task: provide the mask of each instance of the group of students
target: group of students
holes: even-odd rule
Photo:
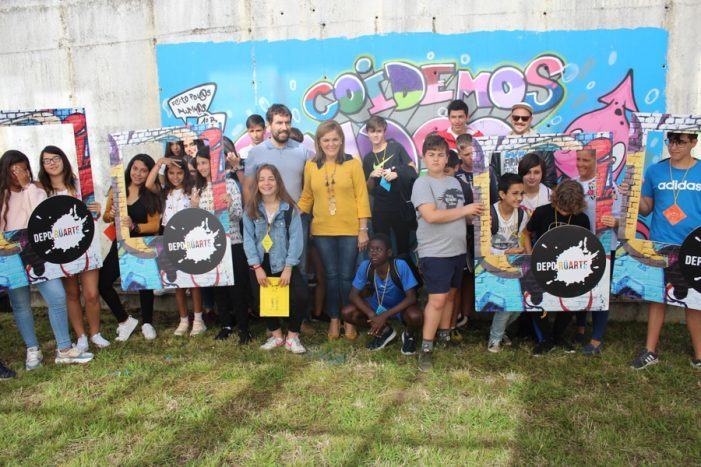
[[[283,104],[272,104],[264,117],[252,114],[245,123],[252,145],[237,153],[231,140],[223,139],[227,162],[226,195],[235,286],[175,290],[180,321],[174,335],[201,335],[206,329],[203,313],[216,305],[222,326],[215,339],[228,339],[236,329],[240,345],[252,342],[248,319],[257,307],[259,292],[273,276],[290,289],[290,311],[285,334],[279,318],[264,318],[269,335],[260,348],[270,350],[281,347],[293,353],[305,353],[299,332],[310,314],[309,279],[315,271],[314,316],[323,311],[329,318],[328,339],[357,339],[359,328],[369,328],[369,349],[380,350],[397,338],[397,326],[401,327],[401,354],[419,354],[419,369],[431,369],[434,345],[446,345],[460,338],[455,329],[465,324],[474,304],[473,239],[472,219],[490,209],[492,220],[491,254],[530,254],[532,244],[551,228],[566,224],[595,229],[596,195],[596,153],[592,150],[577,151],[578,177],[555,184],[554,165],[529,152],[519,161],[518,172],[498,175],[490,168],[490,206],[473,202],[472,138],[483,135],[468,128],[468,107],[459,99],[448,105],[449,129],[426,136],[421,155],[426,174],[419,177],[416,165],[401,145],[386,137],[387,121],[374,115],[366,123],[366,133],[372,149],[361,159],[345,153],[344,131],[335,120],[318,125],[312,152],[302,144],[303,135],[291,126],[291,112]],[[165,156],[156,161],[144,153],[131,158],[125,172],[128,217],[122,219],[134,237],[159,234],[174,214],[190,206],[214,211],[209,147],[199,138],[168,143]],[[103,348],[111,344],[100,334],[100,296],[118,320],[116,341],[127,341],[139,322],[125,311],[113,284],[120,274],[116,240],[100,268],[36,284],[45,301],[57,345],[55,363],[87,363],[93,358],[88,345]],[[701,220],[701,209],[692,192],[675,191],[671,197],[656,181],[668,167],[671,180],[701,181],[701,164],[690,155],[697,142],[697,135],[669,133],[668,144],[671,158],[653,165],[645,176],[640,211],[652,215],[651,240],[678,244]],[[61,194],[80,196],[65,153],[52,145],[42,150],[38,181],[34,181],[27,156],[18,151],[7,151],[0,160],[0,228],[7,230],[25,229],[32,210],[46,197]],[[539,313],[495,312],[486,349],[495,353],[510,342],[505,329],[519,319],[535,340],[534,356],[559,347],[570,353],[575,349],[564,337],[573,313],[557,313],[553,323]],[[8,291],[16,322],[27,348],[26,370],[37,368],[43,359],[34,330],[28,286]],[[598,355],[602,351],[608,311],[594,311],[591,340],[585,340],[586,312],[577,312],[576,338],[584,355]],[[664,306],[651,303],[646,347],[631,364],[639,369],[657,362],[657,343],[664,318]],[[153,321],[154,291],[139,291],[143,335],[148,341],[157,337]],[[515,104],[510,117],[514,135],[531,135],[532,109],[527,103]],[[687,322],[694,346],[693,366],[701,370],[701,312],[687,309]],[[104,212],[97,202],[87,207],[106,222],[114,222],[116,213],[110,191]],[[613,213],[600,219],[604,225],[615,228],[626,186],[617,187]],[[663,212],[672,205],[683,207],[686,217],[673,226]],[[423,311],[416,304],[420,287],[429,295]],[[192,297],[194,320],[188,320],[187,294]],[[0,363],[0,377],[11,377],[15,373]],[[82,295],[89,328],[89,339],[83,324]],[[415,232],[418,264],[412,258],[412,240]],[[68,330],[69,320],[78,339],[73,345]]]

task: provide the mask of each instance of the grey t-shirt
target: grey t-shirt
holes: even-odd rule
[[[265,141],[251,149],[246,159],[244,175],[247,177],[253,177],[258,166],[267,163],[275,166],[280,173],[285,185],[286,190],[295,201],[298,201],[301,195],[303,185],[304,167],[307,160],[311,158],[312,153],[299,143],[293,140],[289,139],[284,148],[279,148],[273,145],[268,138]]]
[[[435,204],[437,209],[452,209],[464,207],[464,195],[459,181],[454,177],[435,178],[429,175],[425,175],[418,178],[413,186],[411,200],[417,211],[418,227],[417,231],[418,253],[419,258],[430,257],[452,257],[467,253],[466,234],[466,221],[464,217],[448,223],[437,223],[431,224],[425,221],[418,212],[418,208],[424,204]]]

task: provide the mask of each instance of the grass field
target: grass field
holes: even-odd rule
[[[138,332],[126,343],[100,351],[92,363],[84,367],[55,367],[52,348],[43,344],[44,356],[52,362],[33,372],[18,371],[19,378],[0,383],[0,462],[12,464],[168,464],[189,462],[211,464],[541,464],[651,464],[688,465],[701,463],[701,373],[689,367],[689,338],[684,326],[670,324],[665,330],[662,363],[642,372],[631,371],[627,364],[643,340],[644,324],[611,324],[608,335],[609,344],[601,359],[555,352],[538,359],[530,357],[527,343],[495,355],[485,352],[486,326],[467,332],[465,342],[455,349],[437,351],[434,371],[421,375],[417,370],[415,357],[400,356],[398,343],[374,354],[364,350],[365,336],[357,342],[326,342],[323,324],[317,324],[317,336],[303,339],[310,351],[303,357],[280,351],[265,353],[255,345],[239,348],[234,341],[214,342],[212,330],[198,338],[176,338],[171,335],[175,322],[168,326],[161,321],[158,340],[147,344]],[[0,314],[0,356],[15,369],[23,368],[24,350],[10,314]],[[51,340],[47,317],[42,314],[38,319],[41,343]],[[114,321],[106,319],[107,337],[114,335]],[[261,324],[254,329],[261,336]]]

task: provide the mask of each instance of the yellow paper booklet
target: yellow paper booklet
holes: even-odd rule
[[[268,277],[268,287],[260,287],[260,317],[289,317],[289,286],[281,287],[279,284],[281,278],[272,277]]]

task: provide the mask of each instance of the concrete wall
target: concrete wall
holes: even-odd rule
[[[160,115],[155,44],[194,41],[235,41],[301,39],[353,36],[394,32],[433,31],[446,34],[485,30],[560,30],[610,28],[663,27],[670,32],[667,92],[668,112],[701,113],[701,55],[698,48],[697,22],[701,15],[701,0],[620,0],[575,2],[563,0],[435,1],[357,0],[353,1],[311,0],[285,3],[265,0],[65,0],[3,0],[0,4],[0,30],[4,33],[0,45],[0,108],[7,110],[77,106],[86,108],[97,183],[96,192],[99,199],[107,183],[106,134],[112,131],[160,126]],[[640,44],[642,54],[646,44]]]
[[[0,5],[0,107],[6,110],[79,106],[86,107],[96,182],[96,194],[99,200],[107,185],[106,134],[112,131],[160,126],[160,115],[155,47],[157,43],[200,41],[237,41],[323,38],[401,32],[433,31],[446,34],[485,30],[566,30],[608,28],[662,27],[670,32],[667,65],[667,112],[701,114],[701,55],[698,48],[697,24],[701,14],[701,0],[621,0],[574,2],[565,0],[431,1],[364,0],[346,1],[323,1],[307,0],[286,3],[266,0],[89,0],[1,0]],[[645,44],[640,44],[641,55],[645,50]]]

